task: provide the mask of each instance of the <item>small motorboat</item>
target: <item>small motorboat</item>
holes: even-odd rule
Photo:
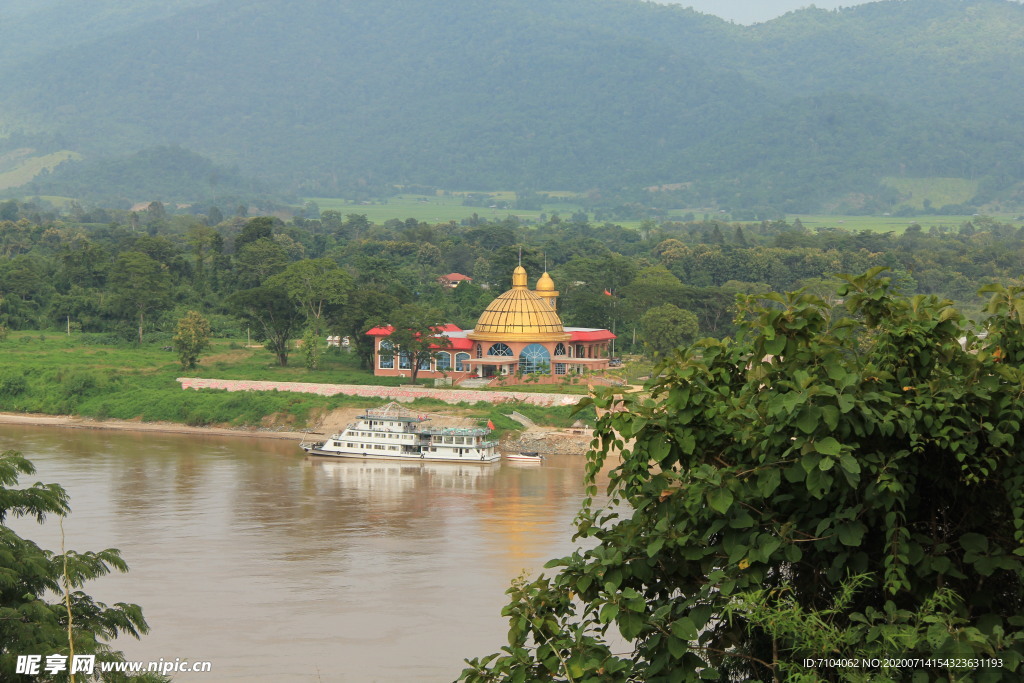
[[[524,451],[519,453],[507,454],[504,456],[506,460],[521,462],[534,462],[539,463],[543,461],[545,457],[536,452]]]

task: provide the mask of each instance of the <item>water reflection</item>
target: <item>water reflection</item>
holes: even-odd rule
[[[290,442],[223,437],[72,430],[0,425],[0,450],[18,449],[40,470],[30,481],[58,481],[71,493],[73,514],[65,523],[69,549],[120,548],[131,568],[130,574],[105,578],[90,589],[99,599],[141,603],[153,632],[141,641],[118,642],[130,657],[147,660],[183,658],[213,661],[214,673],[179,677],[175,680],[439,681],[455,678],[464,658],[496,651],[505,641],[506,622],[499,616],[509,581],[525,568],[536,574],[547,559],[571,551],[571,522],[582,497],[582,457],[554,456],[542,465],[431,463],[417,464],[309,458]],[[20,519],[13,526],[46,547],[61,546],[55,523],[42,528]]]

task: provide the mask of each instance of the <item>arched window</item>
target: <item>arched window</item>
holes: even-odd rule
[[[560,342],[556,344],[554,351],[554,356],[566,356],[566,346]]]
[[[425,370],[429,371],[431,367],[431,360],[432,360],[430,356],[427,356],[420,359],[419,364],[419,370]]]
[[[514,355],[510,347],[503,343],[495,343],[487,351],[487,356],[493,356],[510,357]]]
[[[463,371],[470,371],[470,366],[466,361],[470,360],[470,354],[465,352],[461,352],[456,354],[455,361],[456,359],[456,371],[462,372]]]
[[[393,369],[395,360],[393,346],[389,340],[385,339],[380,342],[378,356],[380,369]]]
[[[476,344],[476,355],[477,359],[482,358],[482,347],[480,343]]]
[[[436,367],[438,371],[448,371],[451,366],[451,355],[447,352],[439,352],[436,361]]]
[[[525,347],[521,353],[519,359],[519,368],[522,373],[527,374],[541,372],[546,374],[550,372],[550,353],[544,346],[534,343]]]
[[[399,354],[399,369],[407,370],[411,369],[411,357],[409,353],[402,350]]]

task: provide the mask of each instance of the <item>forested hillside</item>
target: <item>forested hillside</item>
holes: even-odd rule
[[[295,192],[335,194],[354,184],[421,184],[464,189],[578,189],[677,184],[681,203],[730,207],[770,206],[785,211],[833,210],[882,212],[898,203],[897,193],[878,182],[886,176],[982,179],[974,205],[996,200],[1019,205],[1015,187],[1024,177],[1024,94],[1014,85],[1024,80],[1024,54],[1019,49],[1024,7],[1008,0],[913,0],[879,2],[839,11],[801,10],[764,24],[743,27],[677,7],[625,0],[430,0],[406,4],[377,0],[309,0],[298,5],[280,0],[75,3],[51,0],[34,11],[21,7],[7,26],[23,37],[0,49],[7,93],[0,110],[7,131],[59,133],[69,148],[88,157],[125,155],[155,145],[179,145]],[[68,22],[53,20],[61,11],[90,29],[66,35]]]

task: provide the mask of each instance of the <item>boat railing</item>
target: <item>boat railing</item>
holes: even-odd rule
[[[485,428],[463,428],[449,427],[447,428],[428,429],[418,430],[422,433],[428,434],[432,436],[484,436],[492,432]]]

